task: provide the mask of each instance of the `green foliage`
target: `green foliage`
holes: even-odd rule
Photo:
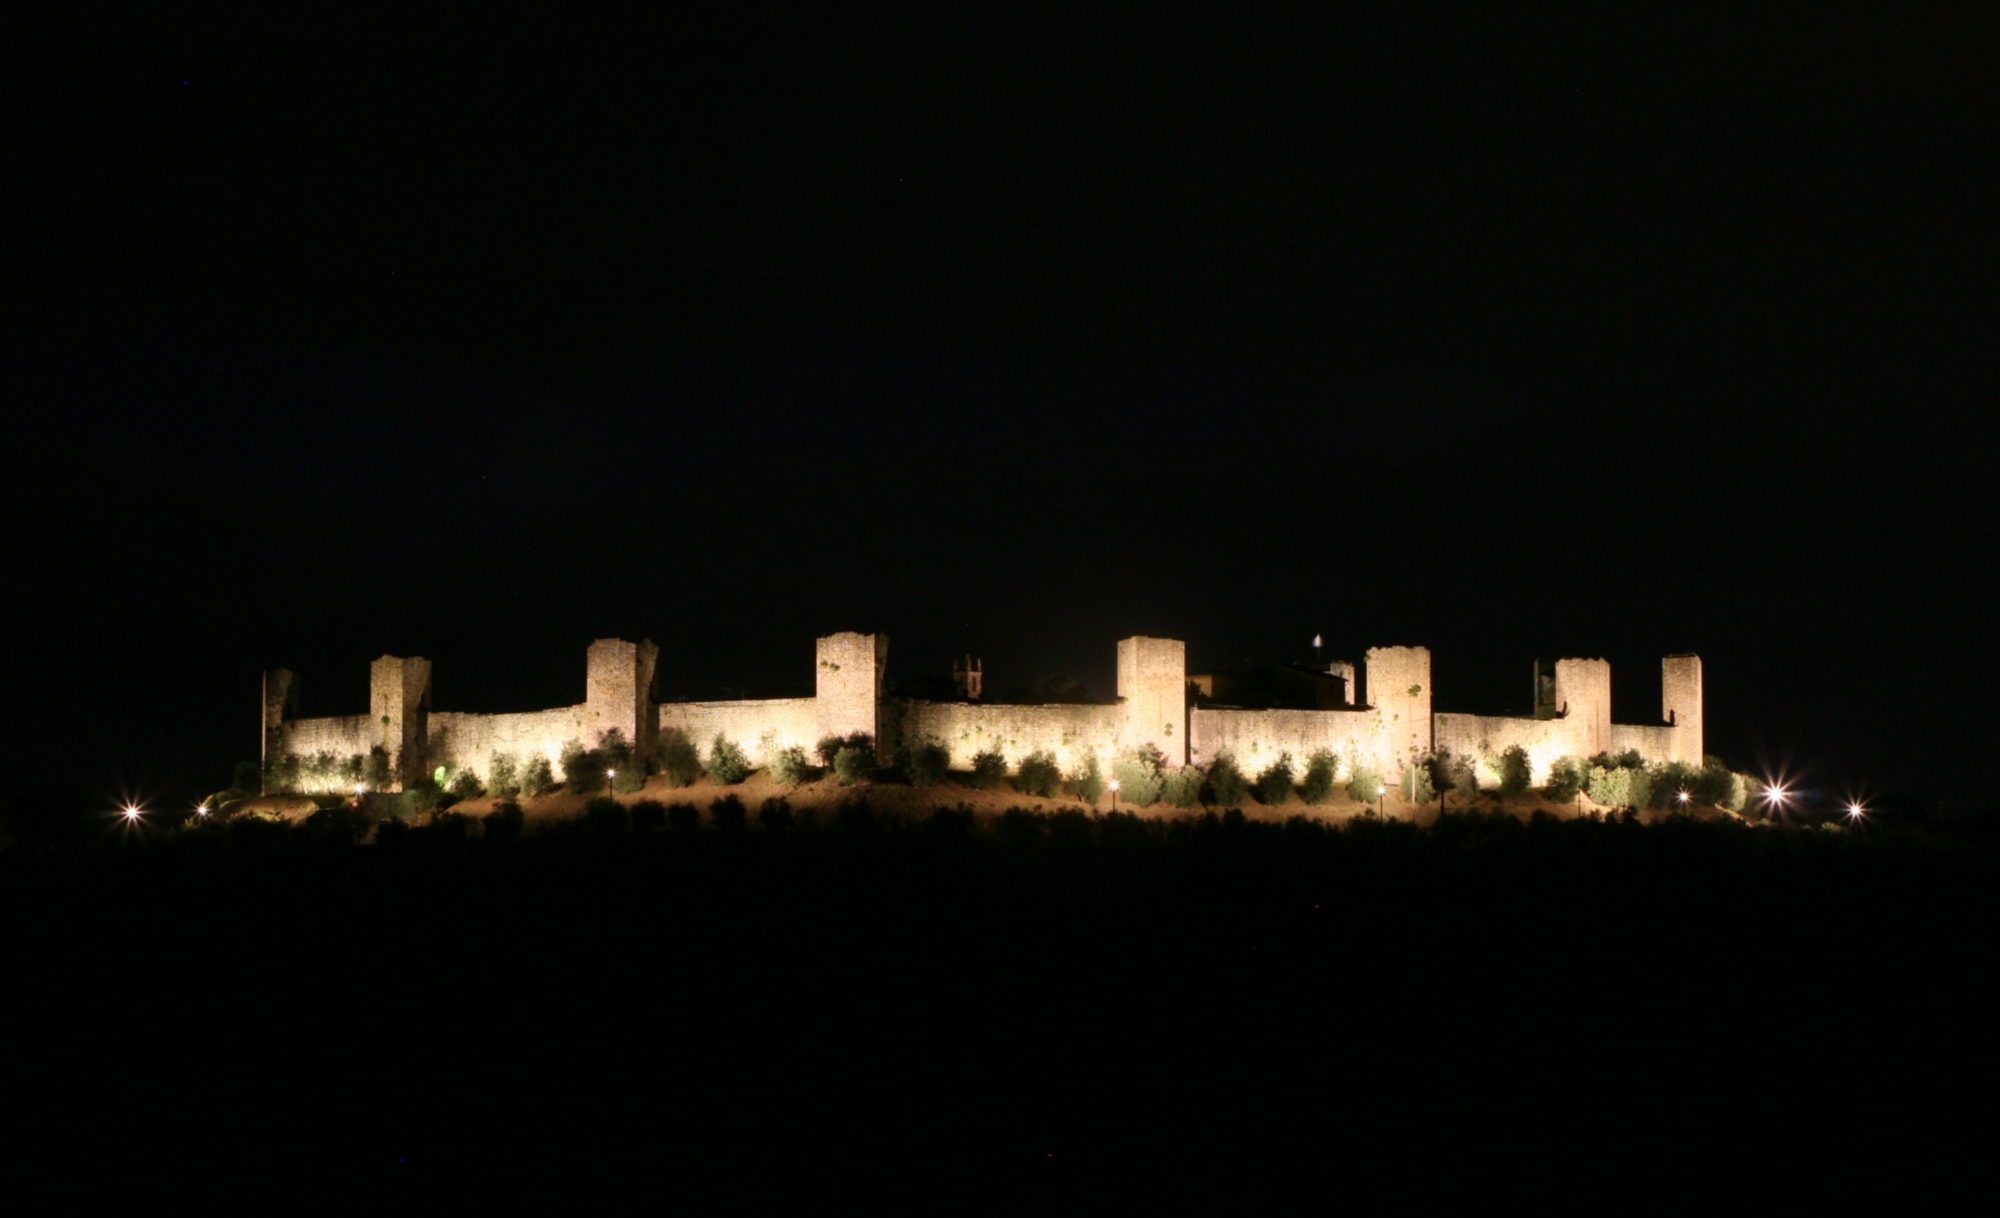
[[[1136,807],[1147,807],[1159,802],[1163,788],[1162,769],[1163,760],[1157,750],[1148,746],[1122,756],[1113,761],[1112,776],[1119,784],[1120,800]]]
[[[1552,800],[1563,802],[1574,800],[1587,784],[1588,773],[1582,763],[1574,757],[1564,756],[1556,759],[1551,765],[1549,780],[1545,788],[1546,795]]]
[[[537,797],[546,793],[556,785],[550,760],[545,754],[538,752],[530,757],[522,769],[519,781],[520,794],[527,797]]]
[[[685,733],[675,729],[663,730],[656,746],[656,769],[672,787],[684,787],[696,781],[705,771],[694,743]]]
[[[1686,793],[1690,801],[1700,800],[1697,789],[1702,772],[1683,762],[1665,762],[1648,770],[1649,782],[1647,807],[1676,810],[1684,806],[1679,795]]]
[[[1190,809],[1198,806],[1205,776],[1198,768],[1190,765],[1169,771],[1163,776],[1161,795],[1165,802],[1177,808]]]
[[[583,748],[579,742],[570,741],[561,749],[560,764],[564,774],[564,786],[571,794],[596,795],[605,789],[605,762],[603,754],[595,750]]]
[[[816,747],[816,755],[821,765],[832,768],[835,764],[839,751],[844,748],[853,748],[874,755],[875,741],[870,733],[858,732],[843,736],[829,736],[821,738]]]
[[[759,825],[767,832],[780,832],[794,828],[797,822],[789,801],[780,795],[764,799],[758,814]]]
[[[484,793],[476,773],[469,769],[461,769],[454,774],[447,789],[454,800],[464,800],[477,798]]]
[[[493,756],[489,764],[488,788],[494,795],[504,798],[517,795],[522,789],[518,761],[512,753],[500,753]]]
[[[1282,752],[1274,762],[1258,775],[1254,786],[1258,802],[1271,806],[1280,806],[1289,802],[1293,791],[1295,776],[1291,757],[1288,752]]]
[[[1592,800],[1604,806],[1617,808],[1646,806],[1650,792],[1650,776],[1644,768],[1609,767],[1593,764],[1590,769],[1586,788]]]
[[[810,780],[815,774],[814,768],[810,766],[803,750],[797,746],[787,746],[774,751],[768,769],[771,777],[780,784],[787,786],[796,786]]]
[[[1055,798],[1061,794],[1061,777],[1059,768],[1053,756],[1045,750],[1036,750],[1023,759],[1016,777],[1015,784],[1022,793],[1042,798]]]
[[[259,793],[263,782],[263,773],[257,762],[241,761],[234,766],[231,789],[245,796],[251,796]]]
[[[935,741],[926,741],[905,749],[901,765],[906,778],[914,786],[934,786],[944,781],[949,768],[949,752],[943,745]]]
[[[379,791],[390,785],[391,777],[389,759],[385,750],[379,746],[371,750],[363,761],[356,779],[370,790]]]
[[[715,800],[709,808],[710,821],[714,828],[725,831],[734,832],[745,830],[748,820],[747,809],[739,797],[732,793]]]
[[[644,784],[644,768],[632,745],[618,728],[611,728],[602,733],[596,750],[603,759],[604,768],[612,777],[613,790],[628,793],[640,790]]]
[[[1508,746],[1501,754],[1499,766],[1500,776],[1500,793],[1507,798],[1518,798],[1524,796],[1529,790],[1532,774],[1532,766],[1526,750],[1519,744]]]
[[[1421,763],[1405,767],[1397,782],[1399,793],[1407,800],[1419,805],[1431,802],[1436,798],[1436,790],[1429,768]]]
[[[1082,767],[1072,775],[1071,783],[1076,793],[1087,802],[1095,804],[1104,791],[1104,777],[1100,760],[1094,751],[1088,753]]]
[[[1214,757],[1207,771],[1207,780],[1216,803],[1224,807],[1239,807],[1248,796],[1250,785],[1231,753],[1225,750]]]
[[[740,783],[749,773],[751,768],[742,750],[722,733],[718,733],[713,743],[707,769],[709,774],[718,784],[726,786]]]
[[[841,786],[851,786],[868,778],[873,770],[875,760],[872,749],[866,750],[849,745],[836,751],[833,768]]]
[[[1377,802],[1379,789],[1384,785],[1379,774],[1370,767],[1357,764],[1352,770],[1347,787],[1348,794],[1353,800],[1373,804]]]
[[[1736,811],[1742,809],[1745,786],[1739,776],[1731,773],[1719,758],[1710,757],[1693,778],[1691,792],[1696,800],[1714,806]]]
[[[1338,757],[1326,748],[1318,748],[1309,755],[1302,782],[1302,799],[1309,805],[1320,805],[1330,798],[1335,787],[1338,767]]]
[[[1468,802],[1477,796],[1478,788],[1475,767],[1469,758],[1446,751],[1427,756],[1421,760],[1428,772],[1429,783],[1433,790],[1455,793]]]
[[[1006,776],[1006,762],[1003,754],[996,749],[986,749],[974,756],[970,785],[983,790],[996,790],[1000,788]]]
[[[600,795],[589,799],[584,810],[584,821],[594,830],[607,833],[622,833],[630,829],[630,817],[624,805],[608,795]]]

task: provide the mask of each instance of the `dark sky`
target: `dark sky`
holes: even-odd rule
[[[131,8],[70,16],[5,83],[15,131],[5,248],[6,472],[15,764],[161,794],[217,786],[255,747],[259,671],[300,670],[307,713],[358,712],[374,655],[428,655],[441,708],[524,709],[579,700],[590,638],[653,637],[668,695],[787,692],[809,686],[812,637],[838,628],[887,631],[895,677],[944,673],[954,652],[981,653],[996,687],[1065,672],[1110,695],[1115,639],[1138,632],[1186,638],[1195,667],[1302,657],[1315,630],[1346,656],[1383,642],[1430,645],[1440,709],[1525,712],[1535,656],[1608,655],[1622,720],[1657,716],[1658,655],[1691,649],[1706,657],[1710,748],[1741,768],[1788,765],[1827,792],[1905,790],[1959,807],[1990,800],[1996,271],[1995,19],[1982,6],[1444,9],[1409,5],[1031,10],[931,4],[830,15],[579,17],[571,5],[493,5],[426,19],[341,3],[201,22]]]

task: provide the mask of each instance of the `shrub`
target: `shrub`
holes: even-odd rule
[[[376,746],[361,762],[358,773],[353,775],[352,781],[343,785],[351,785],[355,782],[363,783],[371,790],[380,791],[390,785],[391,777],[389,761],[386,751]]]
[[[1001,787],[1006,775],[1006,762],[1003,754],[996,749],[986,749],[975,755],[972,770],[972,786],[984,790],[996,790]]]
[[[1217,754],[1210,764],[1207,774],[1207,780],[1216,803],[1226,807],[1238,807],[1246,800],[1251,786],[1230,752],[1224,751]]]
[[[1041,798],[1056,798],[1061,794],[1062,780],[1060,770],[1053,755],[1045,750],[1036,750],[1023,759],[1017,773],[1015,784],[1022,793]]]
[[[476,773],[469,769],[460,769],[452,778],[448,788],[450,794],[456,800],[465,800],[477,798],[484,794]]]
[[[243,761],[234,765],[231,789],[246,796],[254,796],[260,792],[263,782],[263,773],[257,762]]]
[[[1500,782],[1499,789],[1504,798],[1519,798],[1528,792],[1532,774],[1532,766],[1526,750],[1519,744],[1509,746],[1501,753],[1499,765]]]
[[[1398,781],[1399,793],[1416,805],[1428,803],[1436,798],[1436,789],[1428,766],[1420,763],[1412,766],[1406,766]]]
[[[1478,790],[1476,771],[1470,759],[1445,750],[1427,757],[1423,760],[1432,790],[1452,792],[1469,801],[1477,796]]]
[[[510,753],[500,753],[493,756],[489,764],[489,789],[494,795],[505,798],[517,795],[522,789],[517,759]]]
[[[906,778],[913,786],[935,786],[945,779],[949,765],[949,752],[944,746],[934,741],[926,741],[906,750],[902,762],[902,768]]]
[[[1162,798],[1169,804],[1177,808],[1190,809],[1198,805],[1205,777],[1199,769],[1193,766],[1185,766],[1165,773],[1162,784]]]
[[[630,826],[630,817],[624,805],[608,795],[601,795],[588,800],[584,810],[584,819],[591,828],[600,832],[617,833],[625,832]]]
[[[667,821],[665,805],[657,800],[646,799],[634,802],[629,808],[632,828],[636,831],[645,832],[659,832],[665,829]]]
[[[1564,756],[1556,759],[1551,765],[1549,780],[1545,787],[1545,794],[1552,800],[1563,802],[1574,800],[1587,784],[1588,775],[1581,763],[1574,757]]]
[[[684,787],[691,784],[705,772],[694,743],[685,733],[673,728],[662,732],[655,751],[657,771],[665,777],[671,787]]]
[[[1684,806],[1678,797],[1685,791],[1690,800],[1700,799],[1696,790],[1702,773],[1683,762],[1666,762],[1648,771],[1648,807],[1677,810]]]
[[[868,733],[858,732],[845,736],[828,736],[821,739],[816,747],[816,752],[822,765],[831,767],[835,765],[839,751],[844,748],[854,748],[872,754],[874,750],[874,737]]]
[[[1288,802],[1291,796],[1295,777],[1291,757],[1288,752],[1284,752],[1258,776],[1255,786],[1258,802],[1272,806],[1279,806]]]
[[[764,799],[758,814],[758,821],[763,830],[770,832],[778,832],[791,829],[795,826],[795,818],[789,802],[783,796],[775,796]]]
[[[637,756],[631,743],[627,741],[620,729],[612,728],[601,734],[597,752],[602,757],[605,770],[613,775],[612,784],[615,790],[627,793],[635,792],[643,788],[645,775],[642,761]]]
[[[1593,801],[1608,807],[1641,807],[1647,804],[1650,792],[1649,776],[1645,770],[1620,766],[1609,768],[1593,764],[1589,774],[1587,790]]]
[[[1118,758],[1113,765],[1113,776],[1119,784],[1119,792],[1122,800],[1136,807],[1147,807],[1159,802],[1163,785],[1161,773],[1162,762],[1158,753],[1149,747]]]
[[[1360,802],[1373,804],[1377,801],[1380,788],[1384,785],[1379,774],[1370,767],[1357,764],[1353,769],[1346,789],[1350,798]]]
[[[605,761],[602,753],[582,748],[580,743],[573,741],[566,744],[561,751],[560,764],[563,771],[565,788],[573,794],[592,795],[602,792],[605,787]]]
[[[782,785],[795,786],[807,781],[814,775],[803,750],[796,746],[788,746],[774,751],[768,768],[771,777]]]
[[[872,752],[851,746],[841,748],[835,755],[834,769],[839,782],[844,786],[851,786],[869,777],[873,769],[874,758]]]
[[[545,794],[555,786],[551,761],[545,754],[537,753],[528,760],[522,769],[519,784],[519,793],[524,796],[535,797]]]
[[[709,808],[710,820],[715,829],[727,831],[741,831],[747,827],[748,819],[746,807],[738,796],[732,793],[715,800]]]
[[[1335,787],[1338,764],[1338,757],[1326,748],[1315,749],[1309,756],[1302,782],[1302,798],[1308,805],[1318,805],[1330,798]]]
[[[273,791],[294,791],[300,788],[304,769],[303,760],[295,754],[286,753],[267,758],[262,775],[262,785]]]
[[[709,775],[720,785],[734,785],[742,781],[752,769],[741,749],[719,732],[713,744],[707,768]]]
[[[1718,807],[1738,810],[1742,807],[1743,793],[1742,783],[1719,759],[1711,757],[1705,763],[1701,771],[1694,777],[1691,790],[1696,800]]]
[[[1087,754],[1082,765],[1071,775],[1070,786],[1077,796],[1094,805],[1104,791],[1104,778],[1100,760],[1094,751]]]
[[[690,803],[678,802],[668,806],[666,810],[667,824],[673,829],[679,832],[693,832],[699,828],[701,821],[699,809]]]

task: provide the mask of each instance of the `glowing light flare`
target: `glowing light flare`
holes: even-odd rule
[[[1690,795],[1688,791],[1684,790],[1680,790],[1675,797],[1677,802],[1684,806],[1690,802]]]
[[[1113,779],[1108,782],[1108,789],[1114,792],[1120,790],[1120,781]]]
[[[122,810],[122,816],[129,823],[138,821],[143,814],[143,810],[134,805],[127,805]]]
[[[205,803],[197,806],[196,811],[197,815],[204,817],[210,815],[210,808]]]
[[[1858,802],[1850,802],[1846,809],[1846,818],[1857,822],[1866,816],[1866,808]]]

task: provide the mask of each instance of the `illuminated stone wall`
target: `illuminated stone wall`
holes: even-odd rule
[[[1120,747],[1131,748],[1149,745],[1165,758],[1168,768],[1177,768],[1187,763],[1187,677],[1184,641],[1137,636],[1120,640],[1117,646],[1117,693],[1126,711]]]
[[[1671,655],[1662,660],[1662,718],[1676,728],[1672,751],[1673,759],[1700,767],[1706,761],[1703,716],[1703,680],[1701,658],[1694,655]]]
[[[1190,712],[1191,762],[1205,768],[1224,750],[1232,754],[1243,771],[1253,777],[1288,752],[1300,771],[1310,753],[1325,747],[1339,757],[1341,775],[1350,774],[1357,759],[1381,773],[1385,763],[1379,714],[1370,710],[1325,710],[1303,709],[1247,710],[1196,708]]]
[[[678,731],[693,740],[705,764],[712,754],[714,741],[719,732],[741,748],[753,766],[765,766],[777,750],[794,745],[811,757],[820,736],[815,697],[783,699],[669,703],[658,706],[658,727],[661,732]]]
[[[821,738],[865,733],[875,739],[879,753],[885,753],[893,744],[885,739],[880,720],[889,640],[884,636],[846,632],[819,638],[816,648],[815,742]]]
[[[776,750],[793,745],[811,753],[823,736],[869,732],[887,760],[897,745],[933,740],[949,750],[952,768],[968,769],[976,753],[997,748],[1013,769],[1031,751],[1048,751],[1068,773],[1093,754],[1106,761],[1139,746],[1157,747],[1170,764],[1208,765],[1225,748],[1253,775],[1287,752],[1299,766],[1320,747],[1339,755],[1344,777],[1359,763],[1392,780],[1417,758],[1436,749],[1476,759],[1482,784],[1498,783],[1498,755],[1512,744],[1526,749],[1538,784],[1556,758],[1636,749],[1649,761],[1703,761],[1702,673],[1698,656],[1671,656],[1663,660],[1663,724],[1613,725],[1610,714],[1610,666],[1602,659],[1563,659],[1555,663],[1556,718],[1528,718],[1432,713],[1431,654],[1422,647],[1371,648],[1363,672],[1366,704],[1349,709],[1188,710],[1184,642],[1135,636],[1118,642],[1118,704],[1030,705],[884,700],[887,638],[848,632],[817,641],[815,698],[653,703],[658,650],[652,643],[598,639],[587,653],[585,703],[548,710],[496,715],[430,711],[430,662],[416,657],[382,657],[372,664],[369,715],[293,720],[297,678],[281,669],[266,673],[263,702],[266,754],[353,756],[384,748],[398,782],[416,781],[425,767],[446,763],[489,778],[493,756],[505,753],[523,762],[539,752],[558,768],[565,744],[593,747],[614,727],[648,756],[659,731],[674,730],[691,737],[706,762],[718,732],[742,747],[753,766],[767,765]]]
[[[1043,749],[1053,755],[1065,773],[1073,772],[1093,751],[1105,762],[1132,743],[1126,734],[1128,715],[1124,705],[1018,705],[911,701],[898,704],[897,737],[906,747],[929,741],[941,744],[950,752],[952,769],[969,770],[976,753],[998,748],[1013,770],[1028,753]]]

